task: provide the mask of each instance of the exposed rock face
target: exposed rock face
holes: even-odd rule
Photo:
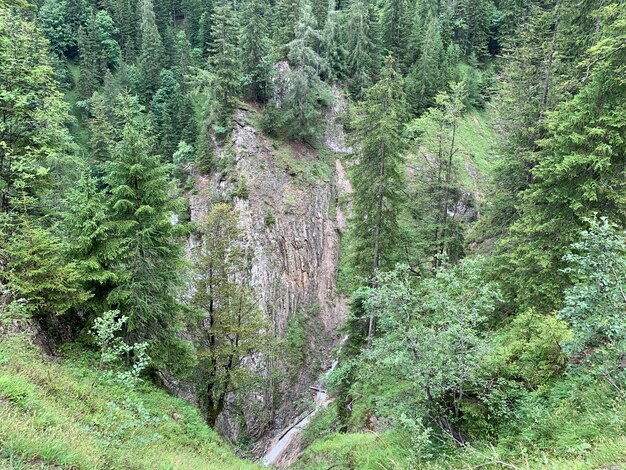
[[[320,372],[329,366],[329,352],[339,339],[338,328],[345,318],[345,300],[335,291],[340,245],[340,233],[345,222],[337,203],[339,192],[350,189],[341,162],[332,151],[319,152],[305,144],[276,142],[264,136],[250,123],[255,115],[254,109],[240,109],[235,112],[231,144],[216,148],[216,158],[229,168],[228,172],[196,176],[196,188],[189,198],[192,221],[196,220],[208,212],[213,201],[231,197],[246,235],[246,245],[252,256],[251,281],[258,301],[270,319],[275,335],[281,337],[285,332],[289,321],[299,312],[307,309],[320,334],[306,340],[319,357],[313,370],[304,370],[270,390],[246,398],[250,403],[249,411],[236,418],[224,413],[218,422],[219,430],[233,441],[243,432],[260,442],[257,447],[259,454],[277,431],[287,426],[305,407],[311,393],[308,387],[317,381]],[[344,151],[343,135],[334,118],[328,120],[329,126],[335,126],[332,139],[326,143],[333,151]],[[234,189],[246,181],[247,197],[232,196]],[[281,366],[265,362],[265,369]],[[189,241],[190,246],[201,242],[192,237]],[[341,110],[330,110],[337,116]]]

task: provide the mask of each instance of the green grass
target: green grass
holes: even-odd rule
[[[96,470],[101,469],[252,469],[260,467],[236,457],[213,430],[206,426],[198,412],[191,406],[146,383],[134,389],[98,378],[96,371],[88,365],[92,363],[89,357],[53,359],[43,356],[25,334],[0,338],[0,468],[16,469],[51,468]]]
[[[491,437],[478,437],[468,441],[467,447],[461,448],[449,442],[441,443],[435,439],[418,452],[409,435],[393,430],[380,433],[357,433],[345,434],[329,433],[319,427],[325,425],[330,429],[335,421],[329,416],[313,423],[313,430],[305,430],[305,435],[318,437],[305,452],[296,468],[310,470],[333,468],[339,469],[408,469],[439,470],[487,468],[492,469],[573,470],[626,469],[626,403],[624,397],[616,393],[605,380],[582,376],[570,376],[532,392],[527,392],[516,404],[513,415],[503,420]]]
[[[490,174],[496,160],[495,151],[496,133],[494,128],[493,117],[488,111],[482,111],[472,110],[464,116],[457,130],[456,140],[459,151],[458,155],[462,162],[460,166],[461,183],[475,194],[482,194],[487,178]]]

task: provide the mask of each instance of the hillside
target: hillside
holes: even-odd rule
[[[0,0],[0,467],[14,469],[203,469],[292,468],[296,470],[533,469],[622,470],[626,459],[626,0]]]
[[[174,398],[148,383],[143,383],[134,390],[98,376],[97,358],[69,345],[65,353],[58,357],[45,356],[33,342],[28,334],[3,335],[0,339],[0,467],[13,470],[50,468],[95,470],[100,469],[181,469],[252,470],[260,467],[239,459],[214,431],[205,424],[197,410],[182,400]]]

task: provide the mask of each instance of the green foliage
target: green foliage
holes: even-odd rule
[[[196,276],[192,304],[203,313],[198,328],[202,332],[196,341],[198,360],[196,385],[207,421],[212,427],[227,405],[230,393],[234,390],[242,391],[258,382],[257,372],[246,366],[245,358],[264,349],[268,342],[267,329],[262,311],[257,306],[250,286],[247,254],[242,247],[242,233],[238,225],[237,213],[226,204],[216,204],[205,219],[200,222],[199,228],[204,244],[200,246],[196,255]]]
[[[458,212],[461,204],[469,205],[464,199],[460,177],[462,164],[457,133],[462,123],[462,116],[466,94],[465,83],[451,84],[451,93],[439,93],[436,98],[437,106],[429,109],[424,115],[407,126],[408,131],[417,133],[416,142],[419,154],[416,164],[421,170],[414,175],[413,204],[409,208],[413,226],[416,227],[416,238],[406,250],[408,254],[413,250],[417,251],[411,264],[423,269],[424,262],[436,268],[444,261],[456,262],[463,257],[463,229]]]
[[[509,325],[496,335],[494,349],[487,361],[486,368],[495,376],[511,380],[520,381],[527,387],[536,388],[548,383],[560,375],[565,369],[567,357],[560,346],[571,339],[571,331],[564,322],[552,315],[548,316],[538,314],[532,309],[515,316]]]
[[[315,29],[317,25],[308,0],[303,0],[300,5],[298,20],[294,32],[294,39],[287,45],[289,61],[292,67],[286,79],[288,86],[286,93],[280,104],[280,115],[278,119],[278,127],[290,139],[307,140],[317,135],[321,128],[320,97],[324,85],[318,76],[323,66],[323,62],[317,51],[320,40],[319,31]]]
[[[52,196],[49,191],[55,189],[53,176],[59,186],[65,182],[63,173],[59,171],[51,172],[50,167],[66,163],[70,171],[68,157],[73,153],[67,131],[64,126],[67,116],[66,108],[56,84],[45,41],[34,24],[20,13],[4,7],[0,7],[0,107],[4,116],[0,123],[0,214],[8,215],[9,219],[26,211],[41,213],[44,205],[49,203]],[[46,201],[41,199],[44,193],[49,193]]]
[[[496,286],[482,281],[480,263],[463,262],[458,269],[442,270],[432,279],[416,284],[404,268],[380,277],[377,288],[372,290],[365,302],[365,312],[375,311],[378,317],[378,338],[374,339],[372,347],[360,353],[363,364],[357,371],[358,379],[351,393],[363,397],[357,412],[353,411],[353,419],[368,419],[368,414],[373,412],[415,433],[428,435],[432,426],[445,436],[461,443],[465,438],[462,429],[462,412],[465,402],[472,399],[472,395],[485,386],[480,367],[486,356],[488,344],[480,330],[488,316],[492,314],[500,299]],[[370,391],[375,391],[373,400],[368,397]]]
[[[141,36],[138,64],[142,92],[147,100],[156,92],[159,87],[160,81],[160,73],[165,64],[165,51],[160,33],[157,27],[156,22],[153,4],[152,0],[141,0],[140,38]]]
[[[105,312],[99,317],[95,319],[94,324],[91,330],[100,351],[100,364],[98,368],[100,370],[104,367],[109,368],[109,374],[107,378],[113,377],[128,386],[134,386],[139,382],[141,373],[145,370],[149,362],[149,357],[145,354],[149,344],[145,342],[129,345],[116,335],[120,333],[124,325],[128,319],[126,316],[120,316],[120,312],[115,310]],[[131,355],[133,362],[131,368],[117,373],[113,376],[110,368],[123,364],[125,359]]]
[[[111,152],[111,160],[106,163],[104,181],[109,195],[105,202],[92,187],[91,192],[78,193],[76,198],[86,200],[84,204],[79,206],[73,217],[74,234],[81,243],[75,253],[86,268],[88,284],[102,304],[94,307],[96,315],[104,308],[123,311],[128,318],[124,328],[125,339],[131,343],[151,339],[150,354],[158,368],[185,361],[176,355],[185,351],[184,346],[178,347],[173,337],[179,326],[182,310],[178,300],[182,283],[183,255],[179,240],[186,227],[172,222],[181,207],[181,201],[173,196],[169,183],[169,167],[161,162],[159,157],[151,154],[152,140],[138,107],[137,99],[122,95],[116,115],[123,128]]]
[[[373,3],[367,0],[356,0],[350,3],[347,13],[346,26],[347,33],[346,42],[348,72],[350,79],[349,85],[352,93],[355,97],[362,97],[365,89],[371,85],[374,76],[380,64],[379,35],[376,13]]]
[[[511,287],[523,305],[536,304],[548,309],[560,306],[561,291],[568,285],[563,263],[563,258],[570,245],[577,241],[585,220],[597,213],[623,225],[625,199],[623,174],[626,141],[623,137],[625,124],[622,104],[626,95],[626,87],[619,75],[623,67],[624,50],[611,40],[599,42],[597,47],[590,49],[584,58],[589,64],[588,80],[575,96],[561,104],[555,112],[550,114],[547,122],[548,134],[540,143],[540,159],[532,171],[533,183],[522,193],[521,218],[511,227],[512,235],[502,243],[503,276],[517,285]],[[625,37],[626,31],[623,22],[623,10],[605,10],[607,16],[601,38]],[[606,43],[606,49],[598,45]]]
[[[0,250],[0,256],[8,260],[3,270],[2,277],[8,288],[15,297],[13,301],[22,302],[20,312],[29,316],[40,315],[46,313],[63,314],[73,307],[81,305],[91,296],[82,289],[79,269],[76,262],[65,260],[65,245],[50,231],[25,222],[7,241],[6,236],[0,236],[4,246]]]
[[[354,191],[353,225],[351,235],[353,242],[353,264],[357,270],[357,274],[368,282],[372,281],[378,269],[388,269],[393,266],[395,246],[398,236],[398,215],[400,211],[401,197],[400,191],[404,183],[404,173],[403,141],[401,136],[404,113],[404,94],[402,88],[402,79],[396,70],[394,60],[389,56],[380,79],[367,93],[367,98],[358,114],[359,118],[355,124],[354,143],[358,146],[358,161],[353,169],[352,180]]]
[[[80,57],[80,77],[79,86],[84,97],[89,97],[101,85],[108,70],[116,67],[121,54],[119,45],[115,39],[118,33],[112,19],[106,11],[100,11],[91,15],[84,28],[79,31],[78,42]]]
[[[241,16],[241,35],[240,39],[241,61],[248,90],[247,94],[250,98],[264,102],[269,98],[269,79],[271,71],[271,57],[270,53],[271,43],[269,35],[270,25],[270,8],[265,0],[247,0],[242,7]]]
[[[215,112],[217,125],[229,129],[231,124],[231,116],[239,90],[240,65],[237,50],[237,45],[239,30],[238,18],[229,1],[220,0],[215,6],[212,18],[212,32],[213,42],[211,46],[211,56],[209,61],[214,74],[213,89],[217,108]]]
[[[626,246],[623,232],[617,230],[605,218],[600,221],[591,220],[589,229],[582,232],[581,241],[572,245],[572,251],[565,256],[568,266],[565,271],[572,278],[572,285],[565,293],[564,305],[559,316],[570,325],[574,334],[572,340],[566,343],[567,351],[578,356],[582,356],[581,360],[596,367],[596,372],[607,375],[610,380],[613,372],[624,373],[624,366],[619,364],[623,359],[626,348],[626,331],[623,319],[623,313],[626,300]]]
[[[72,18],[68,1],[45,0],[38,12],[38,21],[44,35],[50,42],[50,49],[59,56],[66,55],[73,58],[77,53],[78,37],[78,31],[72,27],[78,18]]]
[[[113,468],[162,469],[176,468],[182,461],[187,469],[251,469],[257,467],[239,459],[203,421],[199,413],[186,402],[172,397],[148,383],[143,383],[132,389],[117,382],[97,379],[97,355],[86,352],[76,345],[69,349],[68,356],[56,357],[54,361],[42,355],[26,336],[3,336],[0,340],[0,356],[10,359],[0,362],[0,439],[3,444],[0,453],[0,467],[31,469],[45,467],[75,468],[82,470],[101,470]]]

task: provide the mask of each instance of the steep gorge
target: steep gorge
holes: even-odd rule
[[[198,221],[216,201],[232,200],[245,234],[246,251],[251,255],[251,283],[260,306],[269,318],[274,337],[280,338],[285,335],[290,321],[300,314],[309,325],[304,340],[307,345],[306,360],[296,372],[278,374],[279,379],[264,391],[244,397],[243,417],[226,410],[217,422],[218,431],[233,442],[245,436],[255,443],[253,453],[260,456],[273,438],[296,419],[315,400],[315,392],[308,388],[317,384],[320,374],[330,367],[332,350],[340,340],[339,328],[345,317],[345,298],[337,292],[336,284],[340,250],[340,239],[346,220],[340,202],[340,196],[351,189],[340,156],[348,151],[343,140],[343,129],[338,120],[344,103],[336,92],[335,105],[324,112],[327,125],[325,141],[316,148],[302,143],[287,143],[264,136],[255,124],[259,114],[252,106],[243,105],[234,113],[232,134],[225,143],[214,143],[213,153],[218,167],[229,169],[205,174],[194,174],[195,189],[188,195],[191,221]],[[284,369],[286,365],[279,352],[278,358],[251,358],[250,366],[261,369],[266,376],[276,375],[274,369]],[[188,239],[187,253],[191,255],[192,247],[202,242],[196,234]],[[184,387],[174,387],[177,393],[195,402],[193,393],[183,393]]]

